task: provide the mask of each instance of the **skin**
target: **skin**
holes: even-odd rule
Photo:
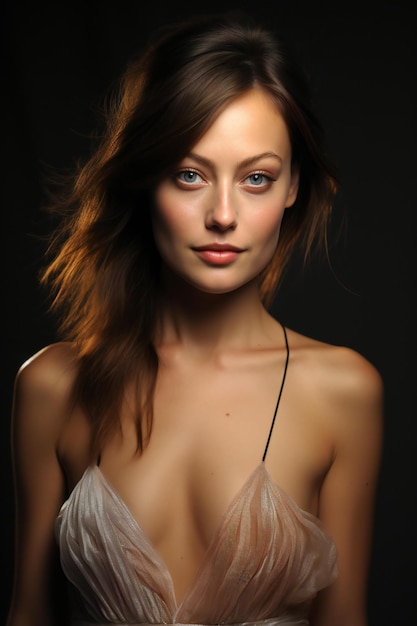
[[[274,251],[284,210],[290,210],[297,193],[298,173],[291,168],[291,147],[283,118],[266,95],[254,89],[229,104],[173,174],[161,183],[155,193],[154,237],[163,260],[163,297],[162,318],[156,347],[160,362],[155,398],[154,428],[148,447],[137,457],[130,389],[126,390],[121,433],[114,436],[102,452],[100,468],[153,542],[172,575],[178,603],[188,590],[225,509],[262,458],[284,367],[285,347],[281,325],[262,307],[256,279]],[[374,498],[380,460],[382,431],[382,386],[380,376],[372,365],[351,349],[331,346],[288,330],[291,355],[285,386],[266,461],[271,477],[305,510],[319,517],[337,544],[339,578],[314,601],[311,620],[315,626],[366,626],[366,586],[371,540]],[[81,407],[69,407],[69,396],[77,365],[71,344],[60,343],[47,347],[22,366],[17,376],[13,421],[13,446],[18,511],[17,526],[16,579],[8,626],[29,626],[51,624],[47,583],[55,550],[53,524],[60,507],[89,464],[88,449],[91,435],[88,420]],[[195,248],[223,242],[241,249],[230,262],[208,259]]]

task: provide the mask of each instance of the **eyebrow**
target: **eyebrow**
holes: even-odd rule
[[[276,153],[271,151],[267,151],[247,158],[238,163],[238,168],[246,167],[251,165],[256,162],[264,158],[274,158],[278,160],[282,163],[283,161],[281,157]],[[215,163],[209,159],[192,152],[186,156],[198,162],[211,168],[211,169],[215,169]]]

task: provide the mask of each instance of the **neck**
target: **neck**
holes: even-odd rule
[[[251,282],[234,291],[223,294],[213,294],[201,292],[177,278],[171,276],[164,283],[160,322],[159,344],[180,344],[186,348],[212,353],[225,349],[240,348],[259,345],[270,336],[272,318],[265,309],[260,297],[257,281]]]

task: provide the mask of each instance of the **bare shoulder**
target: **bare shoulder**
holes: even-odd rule
[[[17,373],[17,381],[22,384],[29,387],[35,386],[46,391],[49,388],[54,389],[56,385],[71,381],[73,380],[76,370],[77,359],[75,350],[71,343],[67,342],[59,342],[48,345],[37,352],[25,361],[20,367]]]
[[[70,400],[77,370],[77,362],[76,351],[70,343],[64,342],[58,342],[47,346],[33,355],[20,366],[15,379],[14,410],[15,419],[27,421],[34,419],[39,424],[50,419],[58,420],[68,414]]]
[[[382,379],[380,374],[376,368],[364,357],[353,349],[346,347],[336,346],[318,342],[318,347],[317,351],[318,361],[317,373],[318,381],[325,385],[327,381],[331,381],[334,393],[344,395],[355,398],[361,401],[371,400],[379,397],[382,391]]]
[[[383,393],[383,381],[380,373],[373,364],[356,351],[348,347],[332,345],[291,332],[290,338],[293,358],[297,377],[304,388],[309,390],[309,397],[319,409],[322,414],[328,416],[333,421],[346,421],[350,422],[361,421],[365,418],[369,421],[380,421],[382,413]]]

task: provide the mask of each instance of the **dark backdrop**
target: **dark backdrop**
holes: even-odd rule
[[[273,4],[246,2],[87,2],[31,2],[15,2],[8,7],[4,22],[5,61],[2,91],[5,105],[2,120],[3,185],[2,231],[4,257],[3,322],[3,411],[1,423],[3,528],[2,559],[6,573],[2,585],[1,609],[4,613],[9,600],[12,573],[13,509],[9,440],[10,407],[14,374],[21,363],[42,346],[56,339],[55,325],[46,312],[45,297],[36,284],[44,246],[42,238],[51,225],[41,208],[45,198],[45,177],[52,170],[65,171],[79,158],[87,155],[91,146],[91,132],[100,121],[100,105],[108,89],[155,26],[196,12],[205,13],[222,8],[242,8],[278,23],[301,57],[314,87],[315,104],[327,130],[329,149],[341,173],[343,188],[337,200],[332,227],[331,266],[316,258],[305,272],[295,259],[273,306],[273,312],[290,327],[323,340],[352,347],[369,359],[383,375],[386,390],[385,443],[376,515],[369,595],[370,626],[397,626],[414,623],[417,615],[415,565],[417,561],[415,531],[416,507],[416,338],[412,303],[416,274],[415,252],[416,108],[416,11],[414,2],[332,3],[275,0]]]

